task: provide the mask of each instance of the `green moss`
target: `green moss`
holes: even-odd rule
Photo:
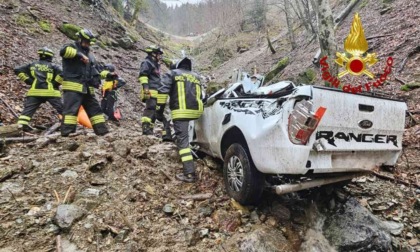
[[[289,63],[289,58],[287,57],[285,57],[280,60],[279,61],[276,65],[266,76],[264,82],[267,83],[269,82],[286,67]]]
[[[316,73],[313,69],[309,68],[303,72],[301,72],[296,80],[297,83],[311,84],[314,83],[314,82],[316,78]]]
[[[35,23],[35,20],[30,16],[26,14],[19,14],[16,19],[16,24],[20,26],[26,27],[31,25],[31,24]]]
[[[42,20],[38,22],[38,24],[43,31],[49,33],[51,32],[51,23],[50,25],[49,21],[45,20]]]
[[[135,43],[136,42],[140,39],[140,37],[133,33],[128,33],[129,38]]]
[[[101,41],[97,41],[96,43],[100,48],[105,49],[107,48],[105,44]]]
[[[400,90],[401,89],[403,91],[410,91],[414,89],[420,88],[420,81],[419,83],[415,82],[410,82],[412,83],[409,83],[405,85],[401,86]]]
[[[410,91],[411,89],[406,85],[402,85],[404,86],[401,86],[400,90],[401,88],[401,91]]]
[[[363,0],[365,1],[361,1],[363,2],[361,3],[359,8],[362,9],[367,6],[368,2],[368,0]]]
[[[82,28],[76,25],[65,23],[67,24],[62,24],[58,29],[69,38],[73,40],[77,40],[78,38],[76,34],[78,32],[82,29]]]

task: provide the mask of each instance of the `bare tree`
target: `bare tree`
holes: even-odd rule
[[[286,17],[286,24],[287,24],[289,40],[291,44],[293,50],[297,47],[294,35],[293,28],[291,23],[290,10],[291,10],[289,0],[284,0],[284,10]]]
[[[319,42],[321,50],[321,55],[326,56],[331,60],[335,57],[335,54],[337,50],[337,46],[335,36],[334,21],[331,10],[329,0],[316,0],[316,4],[318,29],[319,33],[318,34]],[[331,67],[330,71],[333,75],[337,75],[337,67],[334,63],[329,66]]]

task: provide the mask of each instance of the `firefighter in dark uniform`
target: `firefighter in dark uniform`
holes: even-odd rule
[[[122,78],[118,78],[117,74],[108,77],[107,76],[105,80],[102,87],[102,93],[101,108],[110,121],[118,122],[119,120],[114,116],[115,108],[115,104],[118,98],[118,89],[127,84]],[[106,64],[103,69],[111,73],[115,73],[115,66],[111,64]]]
[[[115,75],[105,70],[99,73],[98,67],[94,57],[90,50],[90,45],[96,41],[94,36],[90,30],[86,29],[82,29],[77,34],[80,39],[74,43],[64,45],[60,52],[62,58],[63,70],[63,86],[62,84],[64,102],[63,117],[63,123],[61,129],[61,135],[65,137],[76,131],[78,110],[82,104],[89,118],[96,135],[104,135],[108,133],[108,129],[105,122],[105,118],[98,102],[95,97],[94,88],[99,88],[100,80],[113,75]]]
[[[162,87],[159,91],[163,93],[168,93],[170,98],[169,104],[171,112],[176,137],[176,141],[183,166],[183,173],[177,174],[176,178],[185,182],[195,182],[196,180],[195,168],[189,142],[188,131],[190,121],[198,119],[203,112],[203,107],[201,87],[198,75],[192,72],[192,63],[190,59],[184,58],[176,63],[172,70],[164,75],[162,79]]]
[[[142,101],[146,103],[142,118],[142,130],[144,135],[152,135],[154,126],[156,119],[162,122],[164,126],[164,131],[161,138],[165,141],[172,141],[170,125],[164,115],[164,110],[168,95],[160,93],[158,90],[161,86],[160,68],[163,52],[159,47],[152,45],[145,49],[148,55],[141,64],[140,68],[139,79],[142,89],[140,97]]]
[[[16,75],[24,82],[32,87],[28,91],[23,111],[18,120],[18,124],[23,125],[23,131],[30,131],[31,127],[28,125],[32,117],[41,104],[47,102],[51,104],[61,117],[63,110],[63,105],[61,99],[61,95],[59,88],[63,80],[61,76],[61,68],[51,63],[54,55],[53,51],[46,47],[38,50],[39,60],[29,64],[14,69]]]

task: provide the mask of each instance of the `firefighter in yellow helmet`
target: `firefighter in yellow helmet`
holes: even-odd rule
[[[140,96],[141,100],[146,103],[142,118],[142,129],[143,135],[152,135],[156,119],[162,122],[164,126],[164,131],[161,138],[165,141],[172,141],[170,125],[164,115],[164,110],[168,95],[158,91],[161,86],[161,70],[160,65],[162,62],[163,53],[162,49],[154,45],[150,45],[145,50],[148,55],[142,63],[140,67],[139,80],[142,90]]]
[[[64,117],[61,129],[61,135],[65,137],[76,131],[77,121],[77,116],[80,106],[83,106],[89,118],[96,135],[104,135],[108,133],[108,129],[105,122],[105,118],[98,102],[95,97],[94,89],[99,87],[102,79],[114,75],[107,70],[100,72],[94,56],[90,50],[90,45],[96,41],[95,37],[91,31],[87,29],[83,29],[78,32],[79,41],[64,45],[60,52],[62,58],[63,70],[63,86],[62,84],[64,103],[63,115]]]
[[[15,74],[23,81],[32,87],[28,91],[23,111],[18,120],[18,124],[23,125],[23,131],[31,131],[29,123],[33,115],[42,103],[49,102],[61,117],[63,106],[61,99],[61,94],[59,90],[59,86],[62,82],[61,72],[62,72],[60,67],[52,63],[52,61],[54,54],[52,50],[46,47],[45,47],[38,50],[39,60],[29,64],[15,68]]]
[[[158,91],[169,94],[170,98],[170,102],[169,103],[176,137],[176,141],[183,166],[183,173],[177,174],[176,178],[182,181],[191,183],[196,181],[196,177],[194,164],[189,142],[188,131],[190,121],[198,119],[203,112],[203,107],[201,85],[198,75],[192,72],[192,61],[188,58],[184,58],[176,63],[172,70],[164,75],[162,79],[162,88]]]

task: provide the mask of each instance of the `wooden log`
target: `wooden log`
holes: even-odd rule
[[[343,11],[341,11],[339,15],[335,18],[334,23],[335,21],[335,29],[339,26],[344,19],[349,15],[351,11],[357,4],[360,0],[352,0],[346,7]]]
[[[61,124],[62,123],[58,122],[56,123],[47,130],[44,134],[44,136],[45,136],[49,135],[57,130],[61,125]]]
[[[30,142],[35,141],[39,138],[37,137],[8,137],[10,138],[6,138],[0,139],[0,142],[5,143],[14,143],[18,142],[22,143],[26,143]]]
[[[402,179],[396,179],[398,178],[388,176],[377,172],[373,172],[374,175],[382,179],[387,180],[389,181],[398,183],[403,184],[410,187],[411,186],[413,186],[417,188],[420,188],[420,184],[410,183],[406,181],[400,180]]]
[[[17,124],[12,124],[14,125],[9,125],[1,126],[0,129],[0,137],[10,137],[19,136],[21,133],[21,126]]]
[[[56,251],[58,252],[62,252],[62,248],[61,235],[57,235],[56,240]]]
[[[214,195],[211,193],[203,193],[203,194],[187,195],[181,196],[181,199],[190,200],[190,199],[195,200],[205,200],[210,198]]]

